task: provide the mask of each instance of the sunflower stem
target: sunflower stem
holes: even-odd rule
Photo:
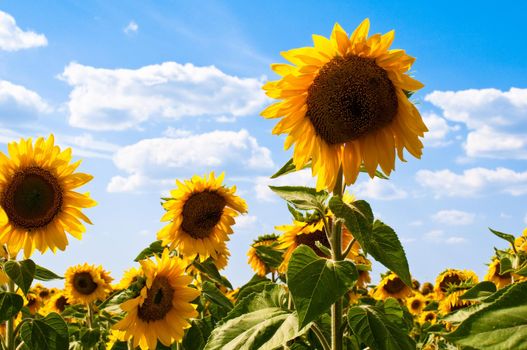
[[[6,325],[6,337],[5,335],[6,350],[15,350],[15,340],[14,323],[16,314],[7,320]],[[11,293],[15,293],[15,285],[13,280],[9,277],[7,288],[7,292]],[[15,260],[15,257],[11,256],[6,246],[4,246],[4,250],[5,250],[8,256],[8,260]]]
[[[327,340],[322,331],[316,323],[313,323],[311,327],[312,330],[321,344],[324,350],[331,350],[331,348]]]
[[[130,350],[134,350],[133,342],[133,338],[129,338],[127,342],[127,349]]]
[[[87,307],[88,311],[87,319],[86,319],[89,329],[92,329],[93,319],[93,310],[92,305],[90,302]]]
[[[331,308],[331,316],[332,320],[331,325],[332,335],[331,333],[331,350],[342,350],[343,345],[341,327],[342,329],[342,298],[339,298]],[[332,220],[331,225],[331,238],[330,243],[332,251],[332,259],[336,261],[343,260],[341,238],[342,232],[341,225],[341,221],[337,220]],[[333,190],[333,195],[341,199],[344,191],[343,182],[343,171],[342,166],[339,169],[335,186]]]

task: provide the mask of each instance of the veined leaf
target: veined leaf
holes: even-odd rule
[[[489,229],[492,233],[498,237],[503,239],[507,241],[513,246],[514,246],[515,237],[513,235],[500,232],[489,228]]]
[[[32,260],[28,259],[26,260],[18,261],[8,260],[4,265],[4,271],[19,288],[26,294],[28,292],[34,277],[36,268],[36,264]]]
[[[35,350],[68,350],[69,346],[68,326],[59,314],[53,312],[41,319],[31,319],[23,324],[20,330],[20,334],[23,340],[30,349]]]
[[[36,265],[35,271],[34,278],[41,281],[49,281],[57,279],[64,279],[64,277],[58,275],[50,270],[47,269],[39,265]]]
[[[197,258],[192,264],[201,272],[205,274],[213,281],[230,289],[232,289],[231,283],[224,277],[220,274],[216,266],[211,258],[199,263]]]
[[[316,210],[321,213],[325,213],[325,202],[328,196],[327,191],[317,191],[314,188],[298,186],[283,186],[279,187],[275,186],[269,186],[271,190],[277,194],[283,199],[294,206],[296,209],[303,210]]]
[[[477,284],[462,295],[459,299],[468,300],[480,300],[485,299],[496,291],[497,289],[494,283],[489,281],[484,281]]]
[[[271,246],[262,245],[254,247],[256,251],[256,255],[268,266],[275,269],[282,263],[283,259],[283,253],[279,251],[274,249]]]
[[[142,250],[139,254],[134,260],[136,262],[149,258],[155,255],[161,255],[163,251],[164,248],[161,239],[157,241],[153,242],[146,248]]]
[[[24,303],[23,298],[19,295],[14,293],[4,292],[0,292],[0,323],[8,320],[19,312],[22,308]]]
[[[346,227],[353,235],[357,240],[366,254],[368,252],[369,247],[368,240],[371,234],[374,218],[370,205],[366,201],[360,200],[354,202],[350,205],[343,202],[341,198],[337,197],[332,197],[329,202],[329,206],[332,212],[339,218],[343,219]]]

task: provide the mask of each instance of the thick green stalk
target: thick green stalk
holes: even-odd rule
[[[332,331],[331,348],[333,350],[342,350],[343,346],[342,335],[341,331],[342,325],[342,300],[340,297],[331,308],[331,313],[332,321],[331,327]],[[332,251],[332,256],[333,260],[338,261],[343,260],[341,237],[342,230],[340,221],[332,220],[331,229],[331,239],[330,243]],[[341,166],[338,173],[337,180],[332,195],[342,198],[344,190],[343,183],[343,171]]]
[[[6,333],[5,340],[6,350],[15,350],[15,340],[14,323],[16,315],[7,320],[6,325]],[[13,280],[9,276],[8,286],[7,291],[11,293],[15,293],[15,284]],[[8,260],[14,260],[16,257],[11,256],[5,244],[3,248],[7,254]]]

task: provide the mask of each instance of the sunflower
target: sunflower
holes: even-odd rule
[[[406,74],[415,59],[399,49],[389,50],[394,37],[394,30],[383,35],[375,34],[368,38],[369,20],[365,19],[349,38],[340,25],[335,24],[330,39],[313,34],[314,47],[304,47],[280,53],[284,58],[293,64],[274,64],[270,67],[281,76],[280,80],[268,82],[263,87],[269,97],[283,100],[267,107],[261,114],[266,118],[282,118],[273,130],[274,134],[288,133],[285,143],[286,150],[294,143],[293,161],[297,169],[301,169],[311,159],[313,176],[318,176],[317,189],[327,188],[332,190],[336,182],[338,170],[342,167],[347,186],[355,182],[362,163],[372,178],[378,166],[388,175],[395,167],[395,149],[400,159],[404,161],[403,152],[405,148],[415,157],[420,158],[423,146],[418,136],[423,137],[427,129],[417,109],[407,98],[408,93],[418,90],[424,86]]]
[[[438,306],[438,310],[440,314],[444,315],[449,313],[466,307],[475,303],[475,301],[465,300],[459,298],[468,290],[466,289],[454,291],[449,294],[440,301]]]
[[[97,300],[102,300],[106,298],[112,290],[110,284],[113,278],[100,266],[89,265],[85,263],[82,265],[77,265],[68,268],[65,273],[65,295],[71,304],[83,304],[87,305]]]
[[[429,282],[425,282],[421,287],[421,289],[420,291],[423,296],[427,296],[431,295],[434,291],[434,286],[433,284]]]
[[[500,274],[500,261],[497,259],[492,259],[494,260],[490,263],[488,271],[484,278],[485,281],[490,281],[494,283],[498,288],[502,288],[512,283],[512,276],[510,272],[507,272],[503,274]]]
[[[378,300],[383,300],[391,297],[399,299],[405,298],[409,296],[412,292],[411,288],[406,285],[395,273],[391,272],[383,278],[376,288],[371,291],[371,296]]]
[[[427,322],[432,323],[430,324],[435,324],[437,320],[437,316],[436,312],[432,311],[426,311],[422,313],[421,314],[419,318],[419,322],[423,324]]]
[[[33,292],[29,291],[24,297],[23,293],[22,296],[24,299],[24,306],[28,308],[30,313],[32,314],[36,314],[40,309],[42,305],[42,301],[39,297],[38,295]]]
[[[190,327],[189,318],[198,316],[195,305],[189,303],[199,296],[200,292],[188,286],[193,278],[184,274],[186,265],[179,257],[169,257],[169,251],[165,249],[160,258],[156,256],[156,264],[151,260],[140,261],[146,278],[146,285],[141,289],[140,295],[121,304],[121,309],[126,312],[126,316],[112,327],[115,329],[125,331],[124,339],[133,338],[133,348],[139,346],[143,349],[155,349],[158,340],[166,346],[170,346],[174,341],[181,341],[185,329]]]
[[[36,248],[43,253],[48,249],[54,252],[58,249],[64,250],[68,244],[67,232],[76,238],[81,239],[86,229],[81,221],[91,224],[90,220],[79,209],[95,206],[96,202],[87,195],[73,191],[90,181],[93,177],[83,173],[74,173],[81,161],[70,164],[72,156],[70,147],[63,151],[54,144],[54,138],[52,134],[48,139],[38,138],[33,145],[32,139],[21,139],[19,143],[13,142],[8,144],[9,157],[0,152],[0,245],[7,244],[10,251],[16,255],[23,248],[26,259],[30,257]]]
[[[247,206],[244,200],[235,195],[236,187],[227,188],[222,185],[224,174],[223,172],[217,179],[212,171],[208,178],[196,176],[184,182],[176,181],[178,187],[170,192],[172,198],[164,202],[163,206],[167,211],[161,220],[171,222],[159,231],[157,237],[163,241],[163,245],[170,245],[188,258],[198,255],[203,262],[208,256],[215,258],[226,251],[225,241],[229,240],[228,235],[233,232],[231,226],[235,223],[234,218],[241,213],[247,212]]]
[[[124,272],[122,277],[120,281],[112,287],[114,288],[112,289],[119,290],[123,290],[129,288],[131,284],[132,284],[137,281],[138,277],[142,276],[143,274],[141,267],[132,267]]]
[[[46,303],[42,309],[42,313],[44,316],[52,312],[56,312],[56,313],[60,314],[64,311],[66,307],[70,305],[70,304],[67,297],[64,292],[59,292],[55,294],[46,302]]]
[[[264,276],[271,272],[277,271],[271,268],[258,256],[257,252],[256,247],[261,246],[272,246],[276,244],[278,240],[278,236],[274,234],[259,236],[253,243],[249,249],[247,253],[248,258],[248,262],[252,269],[260,276]]]
[[[414,315],[419,315],[423,310],[426,305],[427,301],[425,297],[423,296],[418,292],[417,291],[414,295],[406,299],[406,305],[409,311]]]
[[[294,221],[292,225],[285,225],[276,227],[277,230],[283,232],[281,236],[277,239],[279,243],[276,248],[285,250],[282,263],[277,270],[281,273],[285,273],[290,259],[295,249],[302,244],[309,246],[319,257],[328,257],[325,253],[316,246],[317,241],[321,244],[329,249],[330,248],[330,244],[324,229],[324,222],[322,218],[309,222]],[[342,233],[342,249],[344,250],[351,241],[352,241],[353,237],[344,227]],[[358,254],[359,247],[359,243],[355,242],[353,247],[347,257],[348,258],[352,258]]]
[[[447,269],[440,274],[436,279],[434,290],[438,299],[442,299],[449,292],[451,288],[458,288],[464,286],[464,285],[468,287],[469,284],[474,284],[478,282],[478,277],[473,271],[467,270]]]
[[[366,288],[366,285],[371,282],[371,279],[369,271],[371,271],[371,261],[366,258],[362,255],[358,255],[352,258],[352,259],[357,266],[358,274],[358,279],[356,285],[360,288]]]

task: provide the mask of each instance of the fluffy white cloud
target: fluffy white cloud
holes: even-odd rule
[[[380,200],[393,200],[406,198],[408,195],[406,191],[397,187],[392,183],[388,181],[376,178],[374,178],[361,183],[360,183],[353,188],[353,192],[355,193],[358,198],[364,198]]]
[[[183,172],[198,173],[212,167],[224,167],[229,164],[236,164],[252,169],[268,169],[274,166],[271,156],[270,150],[259,145],[256,139],[243,129],[237,132],[231,131],[213,131],[208,133],[172,138],[167,137],[148,139],[144,139],[134,144],[120,148],[114,155],[113,160],[116,167],[128,173],[127,177],[119,176],[113,177],[106,190],[112,192],[135,191],[154,183],[160,183],[150,178],[162,176],[169,170],[172,174],[174,169],[178,169]]]
[[[255,190],[256,198],[262,201],[272,202],[276,201],[280,198],[270,190],[269,186],[305,186],[314,187],[315,183],[314,179],[311,174],[310,170],[307,169],[288,174],[280,177],[276,179],[270,179],[269,177],[263,176],[256,177],[255,182]]]
[[[67,104],[69,111],[69,122],[72,126],[96,130],[123,130],[136,127],[154,118],[169,119],[173,120],[184,117],[202,116],[214,118],[237,118],[258,112],[267,100],[261,89],[264,78],[241,78],[226,74],[213,66],[197,67],[189,63],[181,64],[174,62],[166,62],[161,64],[145,66],[138,69],[106,69],[87,66],[76,63],[70,63],[59,77],[73,87]]]
[[[119,149],[118,145],[109,142],[96,139],[90,134],[85,133],[81,135],[56,135],[57,142],[64,146],[73,147],[75,156],[99,158],[112,159],[113,154]]]
[[[6,12],[0,11],[0,50],[10,51],[14,51],[47,45],[47,40],[45,35],[36,33],[32,31],[24,31],[18,27],[14,18]]]
[[[488,169],[486,168],[478,167],[465,170],[462,174],[455,173],[447,169],[437,171],[425,170],[421,170],[417,172],[416,177],[417,182],[422,186],[429,189],[434,193],[436,197],[469,197],[487,194],[504,193],[516,196],[527,194],[527,171],[523,172],[517,172],[513,170],[505,168]]]
[[[468,157],[508,158],[515,159],[527,159],[527,132],[527,89],[512,88],[508,91],[501,91],[497,89],[474,89],[459,91],[434,91],[426,96],[425,100],[442,109],[444,119],[465,124],[468,130],[467,139],[463,146]]]
[[[139,28],[138,24],[134,21],[132,19],[123,30],[124,33],[129,35],[135,33],[139,30]]]
[[[459,127],[453,126],[449,126],[446,120],[434,113],[428,113],[423,115],[423,119],[425,123],[429,130],[425,135],[424,140],[425,145],[429,147],[440,147],[448,145],[451,141],[447,139],[449,132],[454,131],[459,129]]]
[[[424,234],[424,238],[425,240],[437,243],[455,244],[459,244],[466,243],[467,239],[463,237],[459,236],[449,236],[445,235],[444,231],[440,230],[432,230]]]
[[[237,217],[236,216],[235,221],[236,221],[235,230],[246,230],[250,229],[254,227],[258,221],[258,220],[257,216],[253,215],[241,215]]]
[[[44,99],[35,92],[20,85],[17,85],[5,80],[0,80],[0,109],[4,114],[6,110],[11,111],[20,110],[31,113],[50,113],[53,109]]]
[[[437,222],[448,225],[467,225],[472,224],[475,218],[475,214],[457,210],[440,210],[431,217]]]

